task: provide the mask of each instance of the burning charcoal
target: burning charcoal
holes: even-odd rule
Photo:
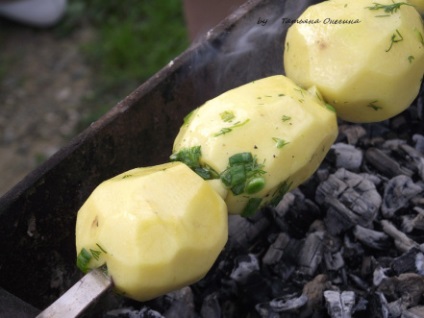
[[[366,130],[360,125],[340,125],[339,129],[340,135],[341,136],[345,136],[349,145],[356,145],[359,139],[365,136],[366,134]]]
[[[365,226],[369,225],[375,218],[381,203],[381,198],[376,189],[374,184],[363,176],[350,172],[345,169],[339,169],[324,182],[319,185],[316,192],[316,201],[320,204],[325,204],[333,209],[328,210],[325,221],[328,229],[331,234],[337,234],[341,231],[336,231],[338,222],[342,226],[342,230],[347,227],[351,227],[357,224]],[[331,215],[328,214],[331,211]]]
[[[337,143],[332,146],[329,155],[334,154],[335,158],[335,164],[336,168],[344,168],[351,171],[359,171],[363,159],[363,155],[362,151],[354,147],[354,146],[342,143]]]
[[[366,228],[359,225],[356,225],[353,230],[353,233],[356,239],[366,246],[379,250],[387,250],[391,245],[391,240],[389,236],[382,232],[377,231]]]
[[[369,148],[365,153],[365,157],[368,162],[376,169],[381,173],[386,176],[390,177],[394,177],[398,175],[402,175],[412,176],[413,172],[405,168],[400,166],[397,161],[392,158],[381,150],[376,148]]]
[[[328,290],[324,292],[324,296],[328,313],[332,318],[347,318],[352,316],[352,309],[355,303],[355,293],[351,291],[345,291],[341,293],[337,291]]]
[[[277,237],[275,241],[271,244],[268,250],[262,259],[263,264],[268,265],[273,265],[277,263],[281,258],[283,256],[285,247],[287,246],[290,240],[290,237],[285,233],[280,233]]]
[[[396,258],[392,262],[391,267],[397,276],[398,275],[404,273],[411,272],[420,273],[420,274],[424,273],[424,255],[420,249],[416,248],[412,248],[407,252]]]
[[[323,256],[323,241],[325,232],[320,231],[316,231],[318,232],[313,232],[308,235],[299,253],[298,259],[298,263],[301,271],[307,275],[312,276],[315,272],[317,268],[320,264]]]
[[[391,179],[386,185],[384,191],[382,208],[382,212],[383,216],[387,218],[391,218],[397,211],[408,206],[409,200],[423,191],[423,189],[418,185],[416,185],[410,177],[404,175],[400,175]]]
[[[402,252],[406,252],[412,248],[414,247],[418,247],[418,243],[417,243],[411,239],[405,234],[397,229],[392,223],[386,220],[382,220],[381,223],[384,232],[390,236],[395,240],[395,246]]]
[[[216,292],[209,295],[207,295],[203,301],[201,309],[201,316],[206,318],[219,318],[222,316],[221,311],[221,309],[218,297],[218,293]]]

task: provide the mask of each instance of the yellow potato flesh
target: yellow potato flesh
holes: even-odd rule
[[[424,70],[424,33],[423,24],[420,16],[413,6],[404,4],[392,13],[386,13],[384,9],[370,10],[377,2],[370,0],[360,0],[350,1],[334,0],[323,2],[308,8],[299,18],[299,23],[295,23],[289,28],[285,42],[284,65],[286,75],[302,87],[316,86],[327,102],[334,106],[339,117],[347,121],[356,122],[374,122],[384,120],[394,116],[406,109],[418,94]],[[393,5],[392,0],[381,0],[378,4]],[[330,23],[329,18],[343,22],[336,24]],[[317,23],[301,23],[312,19]]]
[[[142,301],[150,299],[190,284],[202,278],[211,267],[226,243],[228,233],[227,220],[227,209],[224,202],[211,186],[184,164],[176,162],[150,167],[133,169],[104,182],[96,188],[78,213],[76,228],[76,244],[78,253],[84,248],[88,251],[92,250],[100,252],[98,259],[90,259],[89,268],[96,268],[105,264],[117,290],[131,298]]]
[[[424,14],[424,0],[408,0],[410,1],[406,1],[408,2],[416,8],[418,12],[422,15]]]
[[[265,187],[258,193],[234,195],[231,190],[221,191],[230,213],[242,214],[250,198],[263,198],[262,205],[281,196],[281,190],[293,189],[310,177],[318,167],[337,136],[337,125],[336,114],[325,106],[317,94],[301,89],[289,79],[281,75],[277,75],[255,81],[229,91],[207,102],[193,112],[182,127],[174,143],[173,153],[192,147],[201,146],[201,161],[221,174],[227,167],[231,156],[240,153],[247,152],[256,157],[258,164],[263,164]],[[225,119],[225,114],[231,114],[233,118],[229,121]],[[221,183],[221,188],[226,187]]]

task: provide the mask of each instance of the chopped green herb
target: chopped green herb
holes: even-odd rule
[[[391,42],[389,48],[385,51],[388,52],[392,49],[393,44],[403,41],[403,37],[397,29],[396,28],[396,33],[393,34],[391,38]]]
[[[88,265],[92,258],[93,257],[91,253],[84,248],[80,251],[80,252],[77,257],[77,266],[83,273],[87,273],[89,269],[88,266]]]
[[[277,206],[284,196],[290,189],[292,185],[292,182],[289,182],[286,181],[282,182],[274,193],[272,198],[269,204],[274,207]]]
[[[201,146],[193,146],[195,147],[181,149],[180,151],[171,155],[170,158],[171,161],[179,161],[184,163],[192,169],[200,166],[201,150]]]
[[[422,34],[419,30],[415,28],[414,30],[416,34],[418,39],[423,46],[424,44],[424,38]]]
[[[291,117],[286,115],[283,115],[282,117],[282,121],[285,122],[291,120]]]
[[[184,117],[183,121],[183,125],[187,125],[189,122],[192,116],[197,109],[196,109],[194,110],[193,110]]]
[[[376,100],[371,102],[366,106],[371,108],[376,111],[377,111],[381,109],[382,109],[382,107],[374,104],[378,102],[378,100]]]
[[[253,216],[260,206],[262,199],[260,198],[250,198],[246,205],[241,214],[241,216],[246,217],[248,217]]]
[[[286,145],[290,143],[285,141],[285,140],[275,137],[274,137],[272,138],[275,143],[276,143],[276,147],[279,149],[283,148]]]
[[[101,246],[99,245],[101,244],[96,243],[96,245],[103,253],[107,254],[106,250]]]
[[[409,63],[412,63],[415,58],[413,57],[415,56],[410,55],[412,56],[408,56],[408,59]]]
[[[384,10],[384,12],[391,14],[396,13],[399,8],[403,5],[412,6],[411,4],[404,2],[397,2],[399,3],[394,3],[389,5],[385,5],[377,3],[374,3],[374,6],[370,7],[365,7],[371,10]]]
[[[282,93],[277,95],[280,97],[284,97],[286,95]]]
[[[250,121],[251,120],[247,119],[243,122],[236,122],[233,126],[229,127],[222,128],[219,132],[214,134],[213,136],[215,137],[226,134],[230,132],[235,128],[236,128],[240,127],[244,125]]]
[[[90,249],[90,251],[92,255],[95,260],[99,260],[100,254],[103,252],[96,250]]]
[[[221,119],[225,122],[229,122],[233,120],[235,117],[234,113],[231,111],[225,111],[220,114]]]
[[[244,152],[233,155],[229,159],[229,164],[226,170],[221,173],[220,178],[226,187],[231,189],[232,193],[236,195],[242,194],[243,192],[248,191],[252,193],[261,187],[263,188],[263,185],[259,185],[260,181],[259,179],[252,181],[256,178],[262,178],[265,184],[265,180],[261,177],[266,172],[262,170],[263,165],[258,164],[257,161],[250,152]]]
[[[325,107],[329,110],[333,112],[336,112],[335,108],[331,105],[327,103],[325,103]]]
[[[205,164],[201,164],[200,160],[201,156],[201,146],[193,146],[195,147],[181,149],[180,151],[171,155],[170,158],[171,161],[179,161],[184,163],[201,177],[205,180],[215,179],[219,178],[219,174],[209,166]]]
[[[244,192],[248,194],[252,194],[256,193],[260,191],[264,188],[265,184],[265,179],[262,177],[257,177],[250,179],[246,184],[244,190]]]
[[[295,88],[296,91],[300,92],[300,93],[302,96],[303,98],[304,94],[303,89],[299,88]]]
[[[133,176],[130,174],[126,174],[121,178],[124,179],[129,178]]]

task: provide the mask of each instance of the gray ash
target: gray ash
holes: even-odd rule
[[[420,96],[409,109],[397,117],[381,123],[360,125],[340,122],[340,133],[338,139],[319,169],[309,181],[286,195],[276,208],[265,208],[249,219],[231,215],[229,241],[214,267],[203,280],[193,285],[146,303],[140,303],[124,300],[120,308],[108,311],[103,317],[325,317],[424,317],[424,147],[423,100]]]

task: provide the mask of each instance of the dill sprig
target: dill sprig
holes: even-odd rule
[[[386,5],[378,3],[372,3],[375,5],[367,8],[371,10],[384,10],[385,14],[386,13],[392,14],[397,12],[397,10],[399,10],[402,5],[405,5],[412,6],[411,4],[404,2],[393,3],[389,5]]]

